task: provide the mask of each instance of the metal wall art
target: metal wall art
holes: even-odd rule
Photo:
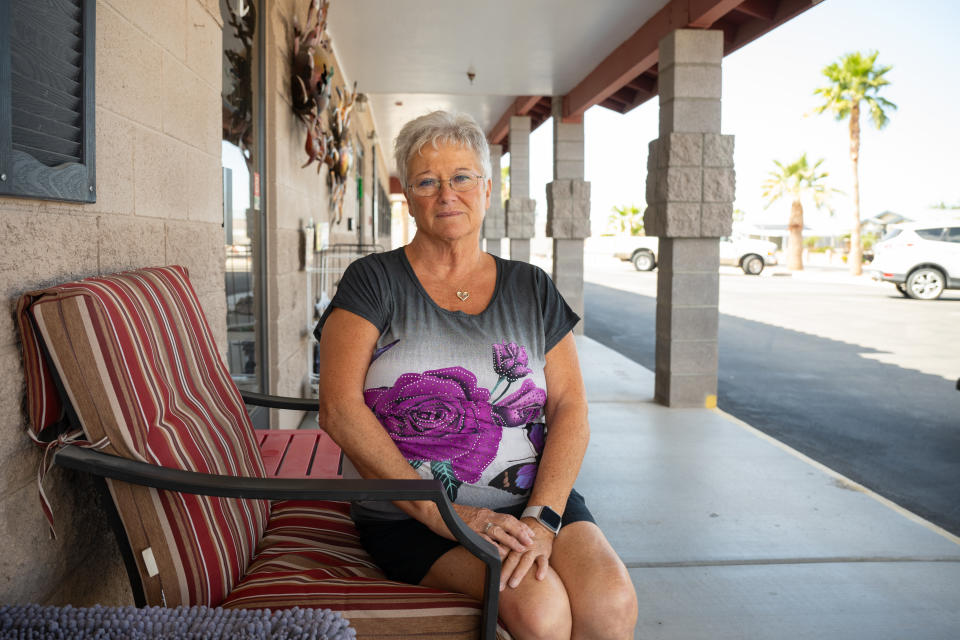
[[[256,27],[256,10],[252,3],[227,3],[229,14],[228,23],[239,46],[238,50],[225,49],[224,53],[229,63],[229,71],[233,84],[231,89],[223,98],[223,139],[232,143],[241,149],[249,167],[251,161],[250,152],[253,129],[252,54],[254,32]]]
[[[348,96],[338,87],[336,107],[331,102],[331,89],[334,72],[332,64],[328,66],[326,60],[330,50],[326,29],[329,0],[310,0],[306,22],[303,28],[294,16],[293,25],[291,95],[293,110],[306,126],[306,138],[304,148],[308,158],[303,168],[317,161],[318,174],[325,164],[328,168],[327,180],[329,189],[331,209],[336,212],[335,222],[339,223],[342,217],[343,200],[346,189],[346,179],[352,165],[353,151],[348,135],[350,116],[356,97],[356,85]]]
[[[340,223],[342,217],[343,201],[346,190],[347,177],[353,163],[354,153],[349,134],[350,128],[350,117],[357,97],[356,82],[352,92],[344,97],[342,89],[337,86],[338,106],[329,110],[329,127],[331,133],[324,162],[329,166],[328,181],[331,206],[336,212],[336,223]]]

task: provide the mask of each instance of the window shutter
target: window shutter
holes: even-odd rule
[[[0,73],[0,194],[82,202],[95,202],[94,141],[94,50],[95,0],[0,0]]]

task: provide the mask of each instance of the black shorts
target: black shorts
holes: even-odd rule
[[[401,520],[381,521],[357,521],[357,526],[362,544],[389,579],[410,584],[419,584],[436,561],[447,552],[459,546],[458,542],[439,536],[415,519],[409,518]],[[572,490],[563,514],[561,527],[580,521],[596,522],[587,507],[584,498],[576,490]],[[519,518],[526,504],[495,510]]]

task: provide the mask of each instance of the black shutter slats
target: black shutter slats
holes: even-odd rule
[[[95,12],[96,0],[0,0],[0,6],[6,13],[6,19],[0,21],[0,78],[0,180],[0,194],[85,202],[95,202],[94,148],[95,144],[94,60]]]
[[[69,96],[75,96],[82,95],[82,70],[78,67],[62,65],[56,66],[58,61],[46,52],[30,55],[18,50],[11,51],[11,57],[14,74],[29,79],[34,79],[41,84],[57,90]]]
[[[33,112],[37,132],[47,135],[52,136],[71,141],[78,141],[82,132],[82,121],[79,117],[71,122],[67,122],[57,119],[50,119]],[[19,109],[15,107],[13,111],[15,120],[17,119]]]
[[[83,47],[81,13],[65,11],[70,5],[15,0],[12,9],[13,36],[11,40],[12,130],[12,147],[30,154],[46,166],[58,166],[66,163],[82,161],[82,113],[83,106],[82,57]]]
[[[79,66],[82,59],[83,46],[82,25],[79,21],[70,20],[58,12],[43,11],[44,3],[38,1],[35,6],[32,0],[13,0],[11,13],[13,28],[13,44],[25,47],[29,50],[41,50],[50,52],[58,58]]]
[[[20,148],[25,151],[30,148],[50,151],[54,155],[64,158],[56,164],[67,162],[80,162],[81,143],[76,140],[33,130],[26,132],[30,136],[22,136],[19,140],[29,140],[36,143],[30,145],[18,142],[17,131],[18,127],[14,125],[14,148]]]
[[[57,144],[49,144],[43,147],[31,147],[13,142],[14,149],[28,153],[42,163],[50,167],[56,167],[66,164],[76,164],[80,153],[80,143],[73,143],[74,149],[67,149],[67,153],[59,153],[60,149],[60,145],[66,145],[71,144],[66,141],[55,138],[54,139]],[[41,139],[45,136],[40,136]],[[39,138],[32,138],[35,140]]]
[[[82,21],[82,8],[81,3],[74,0],[47,0],[47,3],[51,10],[56,10],[69,19],[74,21],[79,25]]]
[[[61,10],[47,0],[13,0],[11,13],[14,23],[20,22],[22,28],[30,25],[42,34],[52,34],[57,38],[63,38],[58,42],[62,46],[66,46],[78,52],[82,51],[82,17],[80,13],[71,14]]]
[[[56,119],[67,118],[69,113],[79,117],[82,104],[82,93],[71,94],[60,91],[36,79],[27,77],[17,73],[12,73],[13,103],[15,107],[19,104],[29,104],[29,107],[20,107],[27,111],[43,111],[46,117]],[[49,105],[49,110],[45,109],[43,105]]]

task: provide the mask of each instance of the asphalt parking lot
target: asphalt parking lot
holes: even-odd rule
[[[893,286],[850,275],[842,268],[813,268],[793,275],[780,268],[767,269],[760,277],[745,276],[739,269],[723,267],[720,274],[719,399],[720,408],[956,534],[960,532],[960,395],[954,386],[960,374],[960,291],[947,291],[939,301],[917,301],[903,298]],[[654,365],[654,334],[656,272],[638,273],[629,263],[601,259],[587,260],[585,334],[651,369]]]

